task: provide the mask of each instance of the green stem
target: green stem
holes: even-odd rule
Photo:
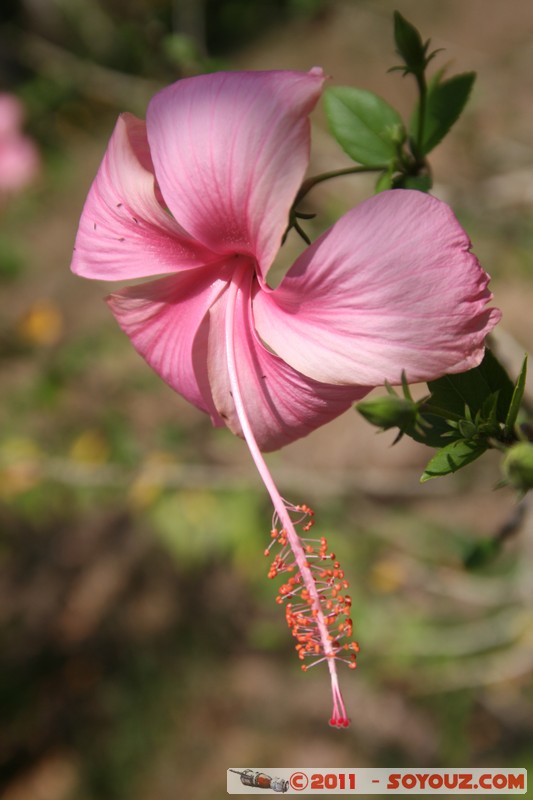
[[[333,178],[351,174],[374,172],[380,172],[389,168],[387,164],[379,166],[361,166],[353,167],[322,173],[316,176],[311,177],[304,181],[296,197],[293,207],[295,208],[298,204],[309,192],[315,186],[320,183],[329,180]]]
[[[427,100],[427,86],[424,73],[423,71],[415,75],[418,87],[419,95],[419,108],[416,143],[415,147],[416,151],[414,154],[419,165],[424,164],[424,157],[423,153],[424,147],[424,133],[426,112]]]
[[[307,245],[311,245],[311,241],[307,234],[299,224],[296,219],[295,219],[293,223],[293,227],[303,240],[304,240]]]

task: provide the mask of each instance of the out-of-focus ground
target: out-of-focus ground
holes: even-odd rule
[[[155,378],[115,325],[101,299],[109,287],[73,278],[68,269],[79,212],[119,110],[130,108],[139,114],[160,76],[121,80],[109,71],[105,102],[99,97],[98,70],[74,60],[95,110],[83,121],[83,102],[77,99],[76,116],[57,116],[62,148],[51,150],[38,186],[3,208],[0,343],[0,783],[2,800],[168,800],[179,797],[209,800],[225,796],[225,770],[231,766],[532,766],[533,518],[528,514],[499,557],[481,572],[466,572],[461,559],[476,540],[494,535],[513,518],[517,501],[509,489],[492,490],[500,476],[496,452],[455,477],[420,485],[418,479],[431,451],[404,439],[392,449],[393,435],[378,435],[354,411],[268,459],[286,497],[311,504],[350,576],[356,634],[362,647],[358,671],[341,675],[353,726],[343,733],[329,729],[328,679],[323,669],[301,674],[262,554],[269,528],[270,508],[244,445],[210,423]],[[386,70],[395,63],[391,14],[396,7],[441,49],[436,66],[449,62],[450,72],[477,70],[478,78],[470,105],[446,141],[432,154],[437,194],[451,203],[471,236],[475,251],[492,276],[495,301],[505,315],[495,344],[513,373],[533,338],[533,110],[533,7],[527,2],[409,0],[333,1],[287,19],[225,57],[225,65],[240,69],[324,67],[334,84],[353,84],[377,92],[408,114],[415,94],[412,82]],[[309,202],[327,223],[372,192],[372,180],[350,176],[313,191]],[[316,110],[311,173],[350,165],[328,134],[321,109]],[[44,37],[26,40],[27,60],[49,76],[65,67],[64,50],[46,50]],[[289,240],[281,260],[288,264],[299,245]]]

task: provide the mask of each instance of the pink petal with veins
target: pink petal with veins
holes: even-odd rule
[[[403,369],[409,382],[427,381],[447,373],[462,372],[481,363],[485,338],[502,316],[498,310],[485,308],[492,296],[488,289],[488,277],[470,250],[470,241],[447,205],[418,191],[392,190],[373,197],[346,214],[299,257],[277,289],[256,294],[253,307],[256,329],[263,340],[291,366],[316,380],[337,384],[383,385],[384,381],[399,383]]]
[[[156,184],[147,140],[145,123],[130,114],[123,114],[118,120],[102,163],[88,195],[82,214],[71,268],[75,273],[89,278],[114,281],[178,272],[207,264],[219,258],[188,235],[162,206]]]
[[[218,253],[247,255],[255,257],[264,276],[278,251],[288,220],[289,211],[308,165],[310,138],[308,115],[318,100],[324,80],[322,71],[316,68],[307,73],[285,71],[232,73],[223,72],[181,80],[158,93],[151,101],[147,115],[148,138],[159,185],[169,209],[184,228],[208,248]]]
[[[207,358],[209,327],[208,309],[227,285],[227,281],[221,278],[213,278],[210,268],[201,270],[190,271],[124,289],[109,296],[108,303],[119,324],[139,353],[167,384],[198,408],[210,415],[214,425],[224,425],[213,403],[207,372]]]

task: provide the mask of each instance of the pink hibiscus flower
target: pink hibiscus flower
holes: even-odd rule
[[[470,251],[468,238],[447,206],[424,193],[402,190],[383,192],[349,212],[303,252],[276,289],[269,288],[266,277],[280,246],[292,205],[308,165],[310,142],[309,116],[320,95],[325,79],[320,68],[307,72],[218,73],[182,80],[158,93],[149,104],[146,123],[128,114],[121,115],[83,210],[72,265],[73,272],[92,279],[119,280],[165,275],[110,295],[109,307],[137,350],[170,386],[213,419],[245,439],[275,507],[271,546],[279,548],[269,575],[290,574],[277,599],[286,603],[286,618],[296,639],[300,658],[328,663],[334,700],[331,724],[341,727],[349,723],[338,684],[335,661],[346,660],[354,667],[357,645],[351,641],[350,601],[344,576],[325,540],[304,537],[312,524],[312,512],[305,506],[293,506],[282,499],[260,453],[294,441],[342,413],[377,385],[400,383],[402,371],[412,383],[475,367],[482,360],[485,336],[499,320],[499,311],[485,308],[489,300],[488,277]]]
[[[32,140],[21,132],[24,115],[23,107],[19,100],[11,94],[0,93],[0,192],[9,193],[21,191],[34,180],[40,169],[40,158],[36,147]]]

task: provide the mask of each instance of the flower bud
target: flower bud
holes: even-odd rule
[[[533,487],[533,444],[529,442],[520,442],[510,447],[503,460],[502,469],[506,481],[520,491],[524,493]]]
[[[395,427],[402,429],[415,423],[418,410],[418,404],[409,399],[392,394],[389,394],[385,396],[371,400],[366,400],[359,402],[356,406],[357,410],[364,416],[367,421],[385,430]]]

